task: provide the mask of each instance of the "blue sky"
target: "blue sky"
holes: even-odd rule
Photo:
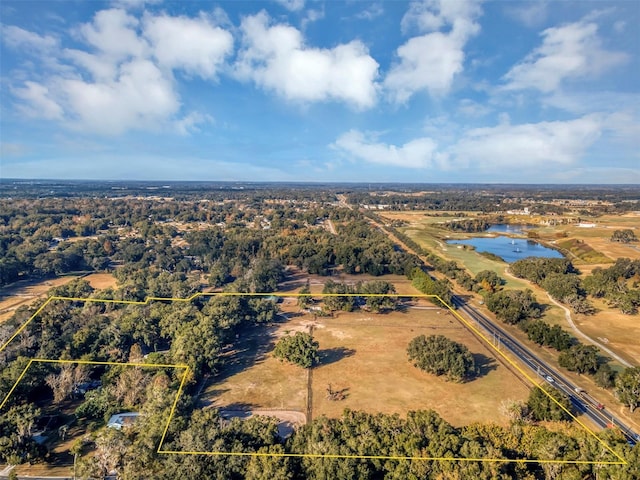
[[[640,1],[477,1],[473,0],[369,1],[302,0],[205,2],[119,1],[3,1],[0,5],[1,42],[0,71],[0,177],[9,178],[297,181],[564,183],[640,183]]]

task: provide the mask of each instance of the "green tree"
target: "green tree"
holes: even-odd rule
[[[567,350],[561,352],[558,358],[559,365],[571,371],[575,371],[579,373],[595,373],[598,368],[598,348],[594,346],[588,346],[579,344],[573,346]]]
[[[394,309],[397,303],[397,297],[393,296],[385,296],[388,294],[395,294],[396,292],[395,288],[391,283],[384,281],[371,281],[361,285],[358,290],[362,293],[376,295],[374,296],[365,296],[365,304],[372,312],[379,312],[385,310],[390,310]]]
[[[576,296],[583,296],[583,293],[581,289],[581,282],[578,275],[572,273],[568,274],[560,273],[551,273],[542,281],[541,285],[553,298],[567,304],[567,299]]]
[[[509,324],[516,324],[524,320],[534,318],[539,318],[542,313],[531,290],[519,291],[513,289],[508,291],[500,291],[486,296],[486,304],[488,309],[496,314],[498,318]]]
[[[415,366],[427,372],[438,376],[445,375],[448,380],[459,382],[476,374],[476,366],[472,355],[469,351],[466,346],[451,340],[442,335],[434,335],[427,337],[421,335],[412,339],[409,345],[407,351],[409,359]]]
[[[632,368],[628,368],[618,375],[615,381],[615,392],[616,396],[621,402],[629,407],[631,413],[634,411],[636,407],[640,406],[640,367],[634,367]]]
[[[621,230],[615,230],[611,237],[611,241],[625,243],[634,242],[638,240],[633,230],[629,229],[623,229]]]
[[[301,288],[299,292],[300,296],[298,297],[297,304],[300,309],[307,309],[310,304],[312,300],[310,293],[311,294],[309,281],[307,281],[305,285]]]
[[[495,291],[498,287],[504,284],[504,280],[496,274],[496,272],[489,270],[485,270],[478,272],[475,277],[475,281],[479,286],[479,287],[487,292],[491,293]]]
[[[331,311],[340,310],[350,312],[355,310],[358,305],[358,299],[355,295],[355,290],[353,286],[343,283],[333,282],[332,280],[328,280],[323,287],[323,294],[328,294],[323,297],[323,301],[326,308]]]
[[[611,388],[615,385],[616,371],[612,369],[608,362],[600,365],[598,369],[594,375],[594,379],[597,385],[603,388]]]
[[[319,345],[310,334],[303,332],[297,332],[292,336],[285,336],[277,343],[273,354],[278,358],[300,366],[304,368],[310,368],[319,361],[318,350]]]
[[[569,398],[563,393],[557,389],[549,386],[545,386],[546,393],[540,387],[536,387],[531,390],[527,403],[529,409],[534,420],[554,420],[552,421],[568,420],[571,418],[567,411],[571,412],[572,407]]]
[[[436,295],[441,301],[436,298],[431,299],[432,303],[446,307],[452,304],[451,284],[447,279],[437,280],[432,279],[429,274],[418,268],[415,268],[411,274],[412,285],[421,292],[428,295]]]

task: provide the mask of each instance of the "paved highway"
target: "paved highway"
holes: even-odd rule
[[[474,323],[482,328],[489,339],[498,342],[500,346],[507,349],[542,379],[565,393],[569,397],[577,412],[583,413],[602,428],[612,425],[617,426],[633,445],[640,440],[640,436],[615,416],[600,408],[598,402],[589,396],[578,392],[580,388],[569,381],[546,363],[537,357],[512,336],[489,319],[469,305],[458,296],[453,295],[453,302],[459,312],[463,313]]]

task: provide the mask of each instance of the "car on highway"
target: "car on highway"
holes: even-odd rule
[[[554,383],[554,379],[550,376],[547,375],[545,378],[549,383]]]

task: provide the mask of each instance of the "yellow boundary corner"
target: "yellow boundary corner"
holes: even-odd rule
[[[230,456],[281,457],[314,458],[351,459],[405,460],[504,463],[574,464],[591,465],[628,465],[627,461],[615,451],[595,433],[555,399],[542,385],[538,384],[529,374],[497,347],[477,328],[437,295],[419,294],[322,294],[217,292],[213,293],[198,292],[188,298],[148,297],[143,301],[112,300],[108,299],[51,296],[42,304],[30,318],[23,323],[9,339],[0,346],[0,353],[40,314],[47,305],[53,301],[65,301],[89,303],[102,303],[140,305],[147,305],[153,301],[190,302],[200,297],[233,296],[282,297],[351,297],[403,297],[436,299],[460,321],[514,368],[535,387],[540,389],[588,433],[592,436],[610,453],[619,461],[608,461],[516,459],[490,458],[382,456],[376,455],[305,454],[301,453],[233,452],[182,451],[164,450],[162,447],[189,372],[189,367],[184,365],[106,362],[78,360],[46,359],[34,358],[30,360],[0,405],[0,412],[33,363],[82,364],[168,368],[185,369],[157,450],[158,454]]]

